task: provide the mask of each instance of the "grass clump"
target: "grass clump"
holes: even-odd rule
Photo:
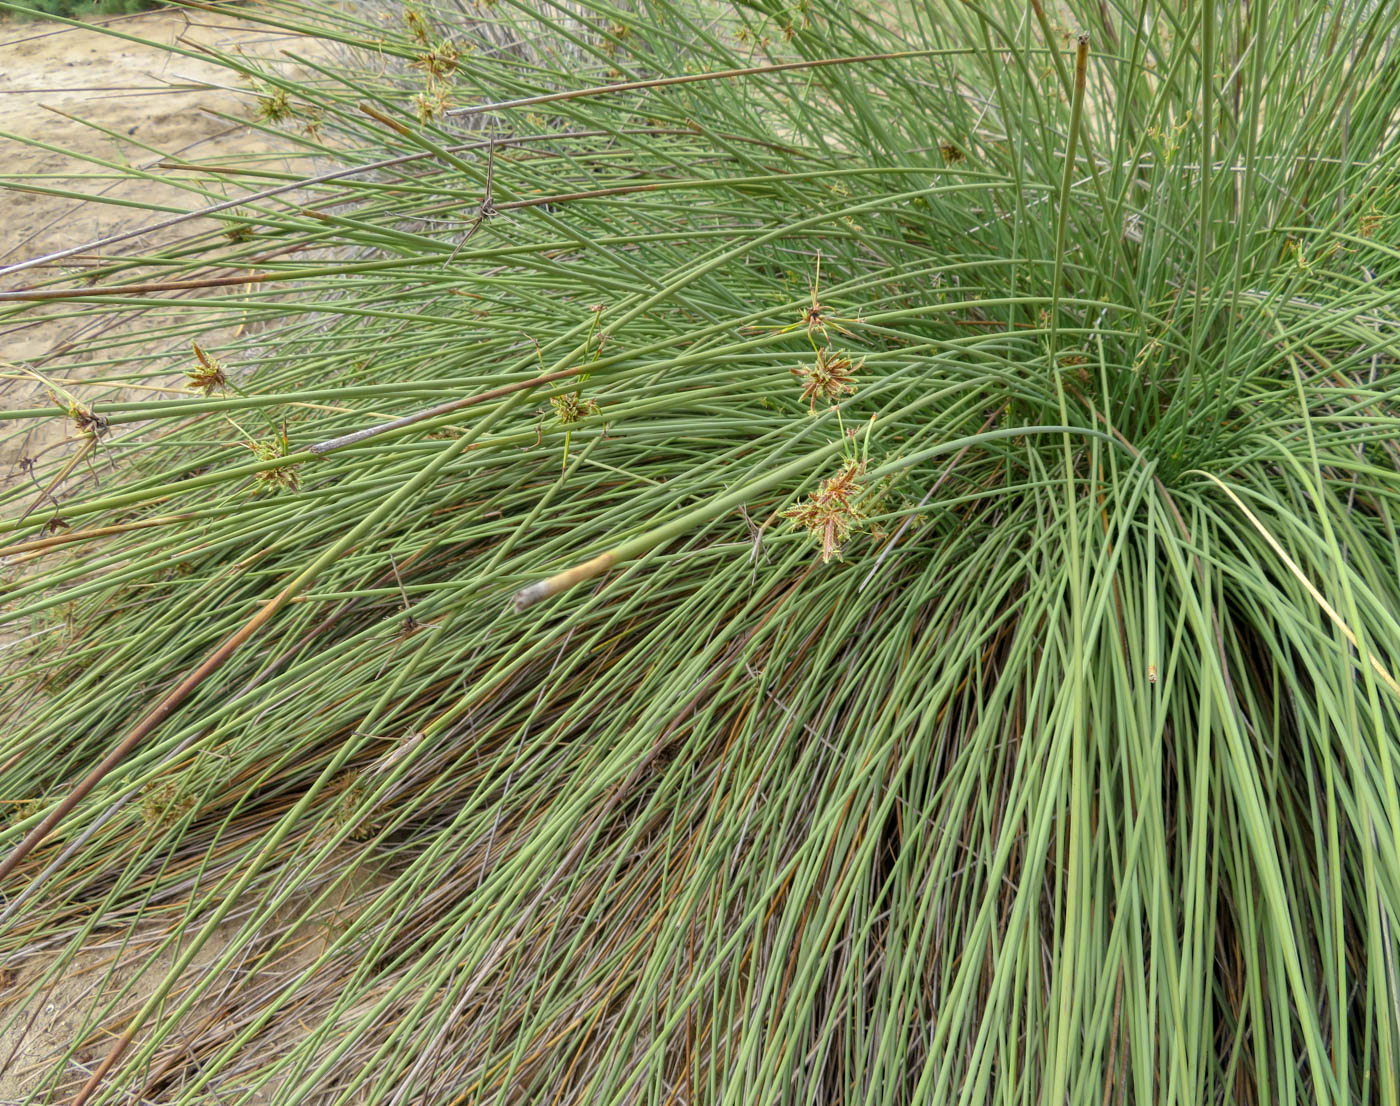
[[[39,497],[31,483],[4,499],[11,647],[0,793],[50,799],[7,816],[0,957],[55,949],[60,968],[101,936],[145,982],[139,994],[95,984],[69,1054],[50,1057],[36,1094],[167,1101],[676,1103],[1392,1102],[1400,1092],[1400,856],[1398,478],[1397,30],[1384,5],[1293,0],[1266,5],[768,2],[500,3],[374,13],[269,5],[250,15],[342,42],[348,60],[284,91],[318,111],[315,129],[262,113],[296,148],[293,168],[180,164],[194,200],[180,240],[150,252],[133,236],[71,278],[41,266],[12,271],[0,308],[20,319],[38,302],[81,323],[141,311],[141,336],[90,339],[99,379],[77,389],[94,457]],[[175,394],[116,402],[103,389],[171,380]]]

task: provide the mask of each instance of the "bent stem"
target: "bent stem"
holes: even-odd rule
[[[617,565],[633,559],[666,542],[746,504],[754,497],[797,477],[810,473],[821,463],[845,447],[844,435],[769,474],[641,534],[603,553],[519,590],[512,598],[517,612],[605,573]],[[949,441],[880,466],[867,474],[867,479],[874,480],[935,458],[992,441],[1042,434],[1075,434],[1116,444],[1107,434],[1090,428],[1070,426],[1026,426],[993,430]],[[927,401],[921,401],[897,413],[902,415]]]

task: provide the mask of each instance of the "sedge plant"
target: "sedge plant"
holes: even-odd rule
[[[0,691],[0,1014],[10,1041],[60,985],[68,1028],[57,1042],[0,1058],[35,1102],[734,1104],[1389,1103],[1400,1097],[1400,536],[1400,321],[1392,293],[1400,274],[1400,30],[1385,3],[943,0],[416,3],[389,9],[270,0],[240,16],[326,39],[340,54],[296,83],[222,55],[275,157],[160,163],[189,202],[152,207],[147,230],[1,268],[0,327],[63,323],[80,337],[18,373],[72,393],[2,415],[13,442],[38,420],[68,420],[66,448],[23,461],[1,502],[6,679]],[[38,171],[6,178],[13,188],[69,195],[74,182]],[[117,157],[91,166],[95,186],[134,172]]]

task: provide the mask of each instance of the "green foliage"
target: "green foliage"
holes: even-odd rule
[[[76,1087],[69,1061],[84,1049],[115,1064],[90,1101],[462,1102],[659,1103],[1392,1103],[1400,1092],[1400,685],[1400,369],[1397,27],[1385,4],[1032,3],[518,3],[371,11],[265,7],[258,18],[317,28],[347,52],[299,85],[224,58],[249,91],[247,122],[284,136],[290,156],[179,173],[196,213],[167,247],[134,237],[71,277],[32,267],[1,310],[100,323],[139,311],[140,335],[95,331],[82,347],[101,383],[72,384],[94,464],[75,465],[48,499],[17,483],[5,504],[8,619],[22,635],[0,708],[20,720],[0,742],[0,793],[12,797],[0,945],[30,997],[46,982],[25,954],[102,944],[145,981],[133,998],[121,973],[92,986],[72,1049],[47,1067],[40,1097]],[[141,737],[38,848],[19,843],[127,734]],[[114,400],[110,388],[174,380],[188,395]]]
[[[174,6],[166,0],[29,0],[21,6],[10,8],[6,5],[0,5],[0,14],[7,14],[19,18],[41,18],[45,16],[56,16],[78,19],[125,14]]]

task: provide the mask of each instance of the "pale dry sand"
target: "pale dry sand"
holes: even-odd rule
[[[275,143],[266,133],[214,116],[214,111],[248,119],[256,103],[255,94],[215,62],[165,52],[157,46],[116,39],[99,31],[51,23],[0,21],[0,131],[61,149],[52,153],[0,135],[0,268],[154,222],[161,213],[14,190],[5,186],[28,174],[49,174],[39,184],[115,199],[137,199],[189,209],[202,205],[196,195],[160,181],[111,181],[112,170],[82,160],[83,155],[154,170],[164,156],[187,160],[270,151]],[[327,49],[317,40],[255,26],[229,13],[153,12],[106,22],[109,27],[153,43],[245,53],[272,62],[281,73],[295,77],[300,68],[281,52],[324,58]],[[58,310],[40,310],[21,321],[0,321],[0,408],[40,408],[50,402],[44,388],[22,374],[25,367],[45,372],[65,362],[64,345],[98,325],[53,319]],[[29,423],[22,437],[0,442],[0,480],[17,480],[22,456],[38,461],[40,473],[56,471],[75,447],[66,418]],[[192,225],[124,242],[104,253],[141,253]],[[18,288],[54,270],[40,269],[0,276],[0,288]],[[141,324],[127,316],[109,334],[125,333]]]
[[[157,181],[118,182],[103,179],[111,171],[82,160],[83,155],[152,168],[165,156],[192,160],[271,150],[274,142],[264,133],[214,117],[213,111],[248,118],[254,97],[215,62],[169,54],[155,46],[115,39],[98,31],[53,23],[0,21],[0,132],[0,200],[0,268],[152,222],[158,213],[5,188],[28,174],[50,174],[42,184],[92,194],[193,207],[202,202],[189,193]],[[148,959],[163,933],[153,928],[122,949],[113,933],[95,937],[58,972],[51,972],[59,950],[44,949],[0,968],[0,1104],[38,1101],[36,1083],[67,1050],[96,996],[127,991],[91,1045],[77,1053],[64,1076],[69,1094],[102,1057],[119,1026],[139,1007],[176,957],[173,949]],[[295,77],[297,69],[280,51],[323,57],[326,51],[314,40],[257,27],[230,14],[157,12],[108,21],[109,26],[156,43],[235,50],[274,61],[282,72]],[[45,310],[0,322],[0,408],[45,407],[49,395],[21,370],[63,368],[58,381],[81,388],[81,367],[65,358],[65,346],[90,328]],[[67,419],[31,422],[22,436],[0,443],[0,481],[29,480],[18,462],[31,457],[41,479],[60,468],[78,448]],[[234,931],[227,927],[217,932],[185,975],[192,979],[222,952]],[[187,1022],[190,1034],[216,1031],[217,1008],[212,1000],[198,1004]],[[318,938],[310,933],[282,970],[309,962],[319,951]],[[0,289],[24,286],[45,269],[0,276]],[[142,253],[163,239],[145,235],[118,248]],[[109,334],[138,332],[140,319],[122,318]],[[47,973],[55,975],[27,1002],[24,998]],[[41,150],[11,136],[48,144],[57,150]],[[168,382],[178,387],[185,379],[176,372]]]
[[[144,42],[114,37],[95,28],[0,19],[0,133],[0,189],[0,270],[159,221],[169,213],[23,190],[26,183],[99,197],[198,209],[208,201],[161,179],[115,179],[118,172],[85,159],[96,159],[180,178],[158,166],[164,158],[198,162],[254,154],[280,166],[280,138],[216,114],[247,120],[256,109],[256,92],[227,68],[203,57],[175,54],[162,47],[245,55],[294,80],[306,72],[285,53],[326,61],[330,52],[323,41],[259,26],[228,12],[160,11],[103,20],[103,26]],[[165,351],[139,342],[145,315],[128,312],[77,321],[63,305],[42,305],[0,320],[0,410],[53,408],[53,393],[33,375],[38,372],[85,404],[184,393],[187,350],[171,351],[170,372],[136,387],[94,383],[102,368],[88,368],[106,342],[122,343],[121,353]],[[83,444],[70,420],[55,408],[54,417],[0,422],[0,487],[33,489],[32,504],[59,502],[100,480],[101,465],[75,460]],[[215,225],[203,218],[60,262],[71,273],[104,257],[146,253],[165,242]],[[17,289],[55,275],[53,266],[0,273],[0,289]],[[24,633],[24,627],[0,625],[0,679]],[[211,349],[242,328],[226,326],[202,336]],[[34,566],[0,561],[0,572],[14,579]],[[99,345],[74,351],[72,343],[96,338]],[[77,469],[50,487],[72,462]]]
[[[169,924],[141,923],[133,930],[111,929],[95,934],[59,968],[59,950],[46,949],[8,963],[0,972],[0,1106],[70,1101],[176,962],[200,924],[186,925],[177,907]],[[279,989],[326,953],[334,927],[350,923],[366,895],[378,894],[387,880],[357,865],[350,851],[325,869],[347,877],[309,919],[307,900],[320,890],[312,887],[297,897],[219,972],[216,965],[237,937],[241,920],[235,912],[200,948],[166,999],[165,1009],[173,1009],[204,976],[214,972],[214,983],[197,1001],[149,1064],[144,1086],[124,1088],[145,1102],[162,1102],[199,1071],[199,1058],[230,1043],[259,1011],[239,1009],[247,994]],[[286,1015],[261,1032],[248,1058],[253,1068],[295,1043],[296,1021],[288,1037]],[[136,1036],[131,1047],[138,1048],[153,1028],[170,1029],[158,1011]],[[279,1086],[273,1081],[254,1094],[254,1102],[276,1102]],[[72,1050],[54,1088],[54,1067]],[[278,950],[266,961],[258,963],[275,940]],[[230,994],[236,978],[242,988],[237,998]],[[93,1012],[111,1008],[93,1024]]]

